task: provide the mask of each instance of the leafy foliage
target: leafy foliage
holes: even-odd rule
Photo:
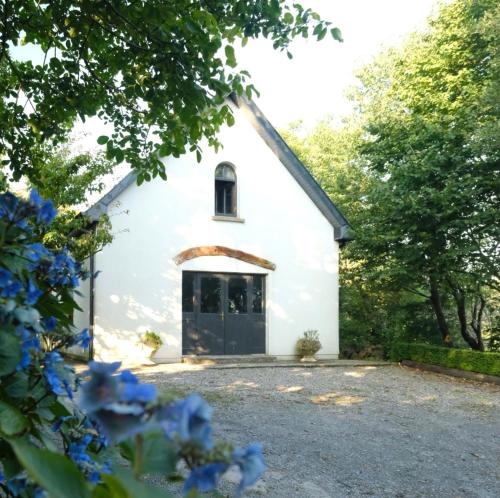
[[[38,166],[36,179],[29,182],[32,187],[37,189],[41,195],[52,200],[58,209],[58,214],[49,227],[44,228],[42,241],[49,248],[55,250],[61,250],[66,247],[76,260],[82,262],[100,250],[113,239],[111,223],[106,214],[101,215],[97,222],[88,220],[81,212],[81,207],[92,195],[102,193],[106,186],[104,177],[111,174],[115,165],[114,161],[109,160],[101,153],[94,154],[87,152],[74,154],[70,151],[75,147],[75,141],[72,137],[67,143],[55,148],[43,147],[44,162]]]
[[[299,338],[296,344],[296,352],[299,357],[304,357],[313,356],[322,348],[321,343],[319,339],[319,334],[317,330],[308,330],[303,333],[303,337]]]
[[[76,120],[96,116],[113,125],[112,135],[99,137],[98,142],[106,147],[107,158],[118,162],[127,161],[137,170],[139,183],[157,176],[167,178],[161,156],[177,157],[189,150],[201,157],[200,140],[206,138],[209,145],[218,146],[216,134],[222,124],[233,124],[234,118],[224,99],[232,92],[250,97],[256,92],[246,71],[236,69],[235,44],[262,36],[270,40],[274,49],[287,51],[291,40],[297,36],[323,38],[329,33],[335,40],[341,40],[341,32],[310,9],[280,0],[268,0],[257,2],[217,0],[194,2],[190,0],[106,1],[82,1],[37,2],[22,0],[14,5],[10,2],[0,4],[2,31],[0,47],[0,118],[4,125],[0,131],[0,153],[17,180],[24,174],[36,181],[44,159],[38,143],[60,144]],[[13,48],[26,45],[40,52],[40,63],[16,59]]]
[[[341,274],[341,322],[348,351],[363,348],[355,342],[385,345],[393,339],[417,338],[433,342],[439,339],[429,313],[431,309],[442,342],[448,345],[465,343],[475,349],[485,349],[485,332],[493,336],[499,277],[498,266],[500,227],[498,221],[500,164],[497,144],[493,138],[499,134],[498,106],[495,102],[498,71],[498,33],[494,29],[498,22],[498,2],[491,0],[458,0],[443,6],[426,31],[412,35],[401,48],[388,50],[359,72],[359,85],[351,92],[355,107],[354,115],[336,130],[327,123],[320,124],[306,139],[295,138],[295,148],[318,180],[351,221],[357,238],[343,250]]]
[[[189,470],[183,489],[194,497],[198,491],[214,491],[221,475],[234,465],[242,471],[239,491],[255,483],[265,469],[261,446],[254,444],[243,449],[213,441],[211,422],[212,410],[202,398],[194,394],[180,400],[165,402],[158,398],[155,386],[141,383],[128,369],[118,372],[120,362],[110,364],[91,362],[88,371],[78,377],[59,352],[62,348],[75,345],[87,348],[91,339],[88,330],[74,331],[72,315],[78,308],[73,298],[81,277],[88,277],[66,250],[52,251],[40,242],[43,232],[53,221],[57,213],[51,201],[44,201],[34,189],[27,201],[8,193],[0,194],[0,492],[2,496],[39,497],[46,496],[61,497],[102,498],[171,496],[166,491],[141,482],[143,475],[155,473],[168,477],[176,472],[178,462],[183,459]],[[83,381],[79,404],[74,403],[74,392]]]
[[[152,348],[153,350],[153,354],[162,346],[163,342],[161,339],[159,335],[152,331],[148,331],[142,336],[141,340],[143,344]]]
[[[438,365],[449,368],[453,368],[481,373],[491,375],[500,375],[500,353],[480,352],[462,349],[438,347],[425,344],[411,343],[395,343],[391,350],[391,359],[398,361],[406,359],[429,364]]]

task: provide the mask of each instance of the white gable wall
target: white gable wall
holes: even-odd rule
[[[97,358],[106,359],[136,360],[142,353],[137,343],[141,334],[149,329],[159,333],[165,344],[154,358],[158,361],[177,361],[181,356],[182,324],[181,295],[182,270],[253,273],[267,274],[267,353],[284,358],[293,357],[295,342],[306,329],[318,329],[323,347],[318,356],[335,357],[338,353],[338,244],[334,240],[333,228],[286,169],[243,116],[236,109],[236,125],[223,131],[219,137],[225,148],[217,153],[205,148],[202,163],[198,165],[193,155],[167,161],[168,181],[155,180],[140,186],[132,185],[117,198],[109,211],[116,240],[96,256],[95,267],[102,272],[95,281],[95,353]],[[214,169],[222,161],[231,162],[236,167],[238,195],[238,216],[244,219],[244,223],[214,221]],[[220,245],[248,252],[276,263],[276,270],[272,271],[223,256],[193,259],[178,266],[172,259],[180,252],[193,246]]]

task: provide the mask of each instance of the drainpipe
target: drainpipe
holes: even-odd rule
[[[94,355],[94,326],[95,322],[94,311],[95,280],[95,254],[91,254],[90,259],[90,268],[89,303],[89,332],[90,338],[89,351],[88,353],[89,357],[89,361],[93,359]]]

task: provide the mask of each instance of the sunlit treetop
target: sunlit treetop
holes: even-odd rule
[[[106,146],[108,158],[117,162],[128,161],[137,172],[139,182],[158,176],[165,177],[164,167],[159,158],[170,155],[178,156],[189,150],[195,151],[199,161],[201,153],[198,143],[204,137],[212,147],[218,145],[216,134],[222,123],[232,124],[233,117],[224,97],[233,92],[250,97],[256,92],[247,72],[237,68],[234,46],[262,36],[269,39],[274,49],[284,51],[291,57],[288,48],[292,38],[312,36],[321,41],[328,34],[341,42],[341,32],[311,10],[282,0],[263,0],[251,2],[244,0],[68,0],[49,1],[20,0],[0,3],[1,38],[0,43],[0,121],[0,150],[4,167],[8,167],[16,178],[24,175],[34,178],[43,158],[33,146],[42,142],[57,144],[64,140],[77,119],[85,120],[96,115],[114,126],[111,137],[100,136],[98,142]],[[13,47],[32,43],[42,54],[40,63],[16,60]]]

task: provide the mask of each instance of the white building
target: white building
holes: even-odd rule
[[[206,150],[200,165],[191,154],[167,160],[168,181],[156,179],[137,187],[134,174],[130,173],[86,213],[94,219],[104,212],[110,214],[115,240],[92,258],[92,270],[101,273],[83,285],[82,311],[76,318],[77,326],[90,328],[93,338],[93,353],[96,359],[135,362],[141,359],[140,337],[148,330],[160,335],[163,345],[153,359],[158,362],[176,362],[186,355],[221,355],[266,354],[282,359],[292,359],[297,339],[308,329],[318,329],[322,346],[319,358],[337,358],[339,349],[338,312],[338,282],[339,244],[349,239],[349,224],[253,102],[232,96],[230,103],[235,117],[235,125],[221,130],[222,151]]]

